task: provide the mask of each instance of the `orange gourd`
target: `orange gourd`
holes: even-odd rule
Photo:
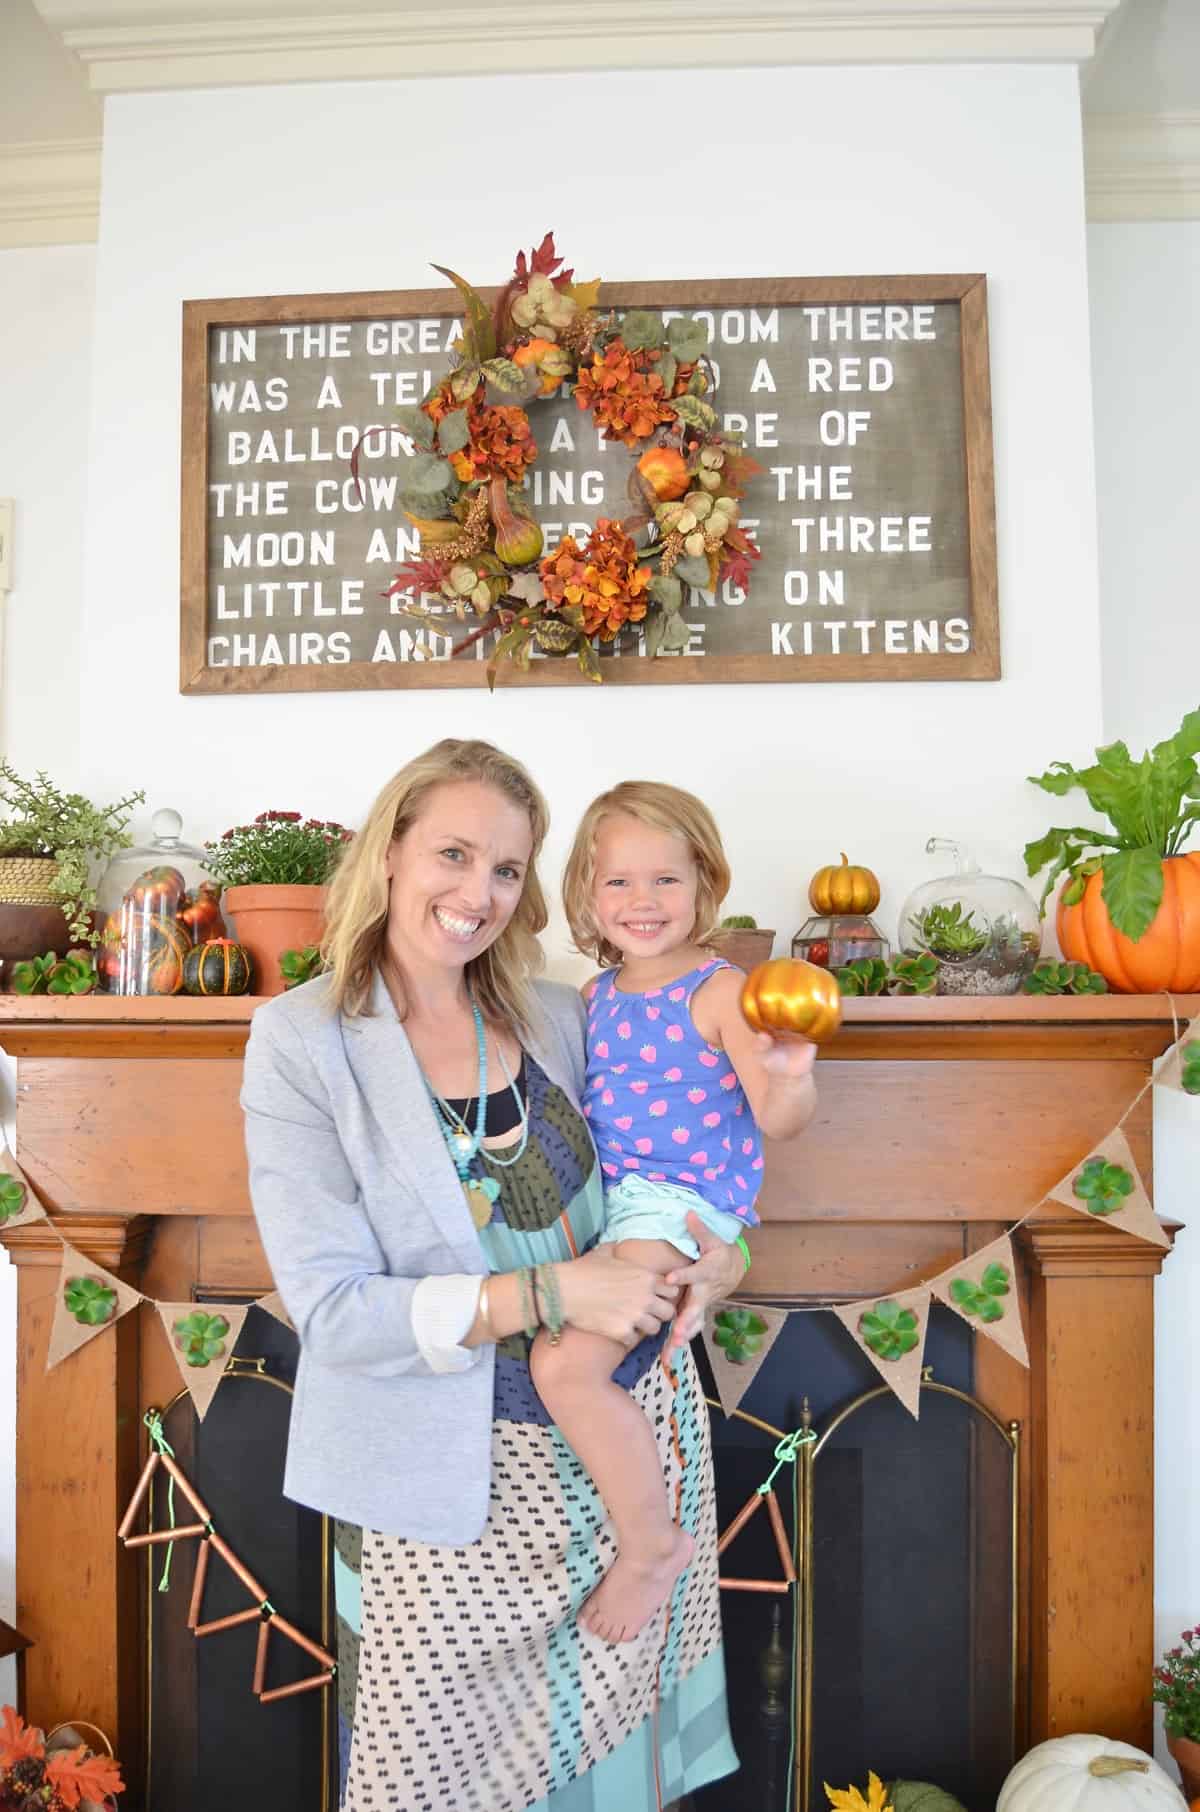
[[[1104,976],[1113,990],[1126,993],[1189,992],[1200,989],[1200,855],[1200,850],[1163,859],[1164,892],[1160,909],[1142,937],[1135,942],[1113,926],[1102,897],[1103,873],[1089,876],[1079,904],[1066,907],[1060,898],[1057,910],[1057,933],[1063,954],[1068,960],[1084,962]]]
[[[815,912],[823,915],[840,914],[871,914],[880,902],[880,887],[876,876],[867,868],[849,864],[846,854],[841,853],[841,866],[826,866],[817,871],[810,884],[809,898]]]
[[[799,1035],[818,1043],[832,1037],[841,1023],[841,995],[836,978],[827,970],[807,962],[782,958],[760,964],[746,977],[741,996],[742,1015],[755,1030],[776,1036]]]

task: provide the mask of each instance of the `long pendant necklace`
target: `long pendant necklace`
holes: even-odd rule
[[[485,1028],[481,1012],[473,998],[471,1004],[476,1033],[478,1056],[478,1091],[474,1130],[469,1130],[463,1118],[425,1081],[429,1094],[442,1119],[442,1129],[450,1156],[455,1165],[474,1225],[480,1231],[490,1223],[493,1207],[500,1193],[500,1184],[494,1177],[472,1178],[469,1173],[470,1164],[483,1145],[487,1113],[487,1058]],[[503,1051],[499,1049],[501,1066],[517,1103],[522,1129],[520,1142],[511,1157],[501,1159],[483,1150],[484,1159],[503,1167],[513,1164],[527,1147],[529,1126],[528,1110],[508,1070]]]

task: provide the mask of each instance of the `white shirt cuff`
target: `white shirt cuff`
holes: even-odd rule
[[[454,1275],[429,1275],[416,1283],[411,1300],[411,1319],[414,1337],[422,1358],[433,1373],[463,1372],[475,1365],[482,1356],[483,1347],[467,1348],[460,1344],[474,1322],[483,1276]]]

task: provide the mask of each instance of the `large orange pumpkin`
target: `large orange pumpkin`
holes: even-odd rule
[[[1057,910],[1057,933],[1064,957],[1084,963],[1104,976],[1113,990],[1126,993],[1189,992],[1200,989],[1200,855],[1199,851],[1163,859],[1164,892],[1160,909],[1142,937],[1135,942],[1113,927],[1102,895],[1103,875],[1099,871],[1088,878],[1079,904],[1065,907],[1060,898]]]
[[[782,958],[760,964],[746,977],[741,996],[742,1015],[755,1030],[776,1036],[799,1035],[819,1043],[833,1036],[841,1023],[841,994],[836,978],[827,970],[805,961]]]
[[[817,871],[810,884],[809,898],[815,912],[823,915],[840,914],[870,914],[878,906],[880,899],[880,885],[874,873],[867,868],[849,864],[846,854],[841,854],[841,865],[826,866]]]

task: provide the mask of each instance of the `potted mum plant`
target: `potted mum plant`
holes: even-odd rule
[[[353,833],[336,821],[305,820],[299,812],[269,811],[259,814],[252,824],[236,826],[205,846],[206,868],[223,886],[222,906],[235,925],[238,939],[253,960],[257,992],[264,995],[281,993],[286,983],[279,964],[283,952],[321,943],[324,888]]]
[[[62,957],[73,944],[96,945],[99,937],[91,919],[97,896],[91,878],[94,868],[131,843],[127,828],[132,808],[145,798],[139,790],[109,805],[97,806],[80,793],[60,791],[42,770],[31,781],[22,778],[6,760],[0,762],[0,803],[6,814],[0,822],[0,957],[12,962],[50,951]]]
[[[1200,851],[1183,852],[1200,816],[1200,708],[1187,713],[1178,731],[1135,761],[1122,741],[1097,749],[1095,764],[1080,771],[1060,760],[1031,782],[1059,798],[1079,787],[1110,828],[1082,827],[1053,828],[1023,851],[1029,875],[1048,867],[1042,907],[1059,877],[1067,878],[1057,907],[1057,930],[1063,956],[1099,972],[1116,992],[1190,991],[1200,987]]]
[[[1180,1771],[1185,1795],[1190,1802],[1200,1795],[1200,1627],[1182,1630],[1180,1644],[1169,1649],[1154,1674],[1152,1698],[1164,1707],[1164,1721],[1168,1748]]]

